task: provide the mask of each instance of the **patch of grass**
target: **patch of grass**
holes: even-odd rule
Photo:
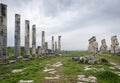
[[[34,80],[34,83],[44,83],[45,81],[44,77],[49,76],[49,74],[47,73],[43,73],[43,70],[46,66],[46,64],[51,64],[51,65],[59,61],[61,61],[63,64],[63,66],[54,69],[58,70],[57,71],[57,75],[58,73],[61,77],[61,83],[76,83],[77,81],[77,75],[79,75],[83,74],[87,76],[88,76],[92,75],[97,77],[97,79],[98,83],[120,83],[120,77],[113,73],[111,72],[114,71],[120,71],[119,69],[117,69],[113,70],[108,67],[113,66],[108,63],[104,63],[97,65],[98,64],[92,65],[91,64],[90,68],[103,68],[106,70],[102,72],[95,72],[91,70],[89,71],[85,71],[84,68],[85,66],[89,66],[89,64],[82,64],[78,62],[80,61],[72,61],[71,58],[72,56],[76,56],[81,57],[79,56],[91,55],[88,52],[84,51],[81,52],[79,51],[76,52],[74,51],[68,53],[63,55],[64,56],[52,57],[48,57],[37,59],[34,58],[28,61],[26,61],[20,60],[14,63],[8,64],[1,64],[0,67],[0,75],[4,75],[8,74],[10,75],[3,78],[0,77],[0,83],[18,83],[20,79],[21,80]],[[95,59],[104,58],[108,60],[108,61],[112,61],[118,63],[120,61],[120,57],[110,56],[110,54],[105,53],[107,54],[96,55]],[[13,70],[15,69],[24,69],[22,73],[11,73],[12,69]],[[13,54],[13,48],[10,48],[11,52],[10,54]],[[50,66],[48,66],[48,68],[53,68]]]

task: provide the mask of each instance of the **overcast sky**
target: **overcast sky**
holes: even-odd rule
[[[92,36],[96,36],[96,38],[99,44],[100,47],[101,43],[101,39],[104,39],[105,37],[108,46],[110,46],[111,42],[111,36],[115,35],[119,36],[118,37],[120,43],[120,0],[0,0],[0,3],[3,3],[8,5],[8,46],[14,46],[14,31],[15,25],[14,23],[15,19],[15,15],[16,13],[21,15],[21,44],[23,47],[24,43],[24,36],[25,24],[25,20],[30,20],[30,26],[33,26],[31,25],[36,24],[37,40],[37,46],[41,45],[41,31],[45,30],[46,41],[48,42],[49,46],[50,49],[51,47],[51,37],[52,35],[55,36],[55,40],[57,41],[58,34],[62,36],[61,41],[62,39],[62,49],[67,50],[87,50],[88,46],[88,39],[92,37]]]

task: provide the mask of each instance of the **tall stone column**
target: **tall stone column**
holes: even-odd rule
[[[21,56],[20,43],[20,15],[19,14],[15,14],[15,57],[18,58]]]
[[[54,53],[54,36],[52,36],[52,53]]]
[[[35,55],[36,55],[36,25],[33,25],[32,28],[32,54]]]
[[[60,53],[61,49],[61,36],[58,36],[58,50]]]
[[[29,24],[30,24],[29,20],[25,20],[25,51],[26,57],[30,57],[30,53],[29,44],[29,31],[30,27]]]
[[[42,31],[42,44],[41,42],[42,46],[42,54],[46,53],[45,52],[45,33],[46,32]]]
[[[3,4],[0,4],[0,60],[4,60],[7,59],[7,5]]]
[[[57,53],[57,40],[55,43],[55,50]]]

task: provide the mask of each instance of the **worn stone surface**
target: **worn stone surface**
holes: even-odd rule
[[[88,77],[84,75],[78,75],[78,76],[77,80],[80,81],[76,83],[97,83],[97,78],[96,77],[91,75],[91,76]]]
[[[92,53],[93,54],[97,54],[98,52],[98,43],[96,41],[96,37],[94,36],[87,41],[89,41],[88,52]]]
[[[42,31],[42,39],[41,43],[42,47],[42,54],[45,54],[45,31]]]
[[[19,83],[33,83],[35,81],[33,80],[20,80]]]
[[[106,52],[107,50],[106,40],[104,39],[102,40],[101,41],[100,52]]]
[[[48,54],[48,42],[45,42],[45,53]]]
[[[56,53],[58,49],[57,46],[57,40],[55,43],[55,51]]]
[[[37,49],[37,54],[38,56],[42,56],[42,50],[41,46],[38,46]]]
[[[60,75],[56,75],[55,77],[45,77],[46,80],[53,80],[60,79]]]
[[[63,65],[62,62],[57,62],[52,65],[54,67],[59,67]]]
[[[111,53],[118,53],[119,51],[119,43],[116,35],[114,36],[112,36],[111,39]]]
[[[30,29],[30,24],[29,20],[25,20],[25,54],[27,57],[31,57],[30,52],[29,46],[29,42],[30,36],[29,37]]]
[[[52,52],[53,54],[55,49],[53,48],[55,47],[54,42],[54,36],[52,36]]]
[[[61,49],[61,36],[58,36],[58,50],[60,53]]]
[[[15,14],[15,57],[18,58],[21,56],[20,43],[20,15],[19,14]]]
[[[7,58],[7,5],[3,4],[0,4],[0,61],[6,60]]]
[[[32,55],[36,55],[36,25],[33,25],[32,28]]]

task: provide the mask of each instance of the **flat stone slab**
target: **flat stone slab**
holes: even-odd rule
[[[44,69],[43,72],[55,71],[54,70],[56,69]]]
[[[46,80],[56,80],[60,79],[60,75],[56,75],[55,77],[45,77]]]
[[[51,71],[47,73],[51,74],[54,74],[58,71],[53,70],[55,71]]]
[[[12,73],[19,73],[23,71],[23,69],[16,69],[12,70]]]
[[[55,67],[59,67],[63,65],[61,62],[57,62],[52,65],[51,66]]]
[[[19,83],[33,83],[35,81],[31,80],[20,80]]]

